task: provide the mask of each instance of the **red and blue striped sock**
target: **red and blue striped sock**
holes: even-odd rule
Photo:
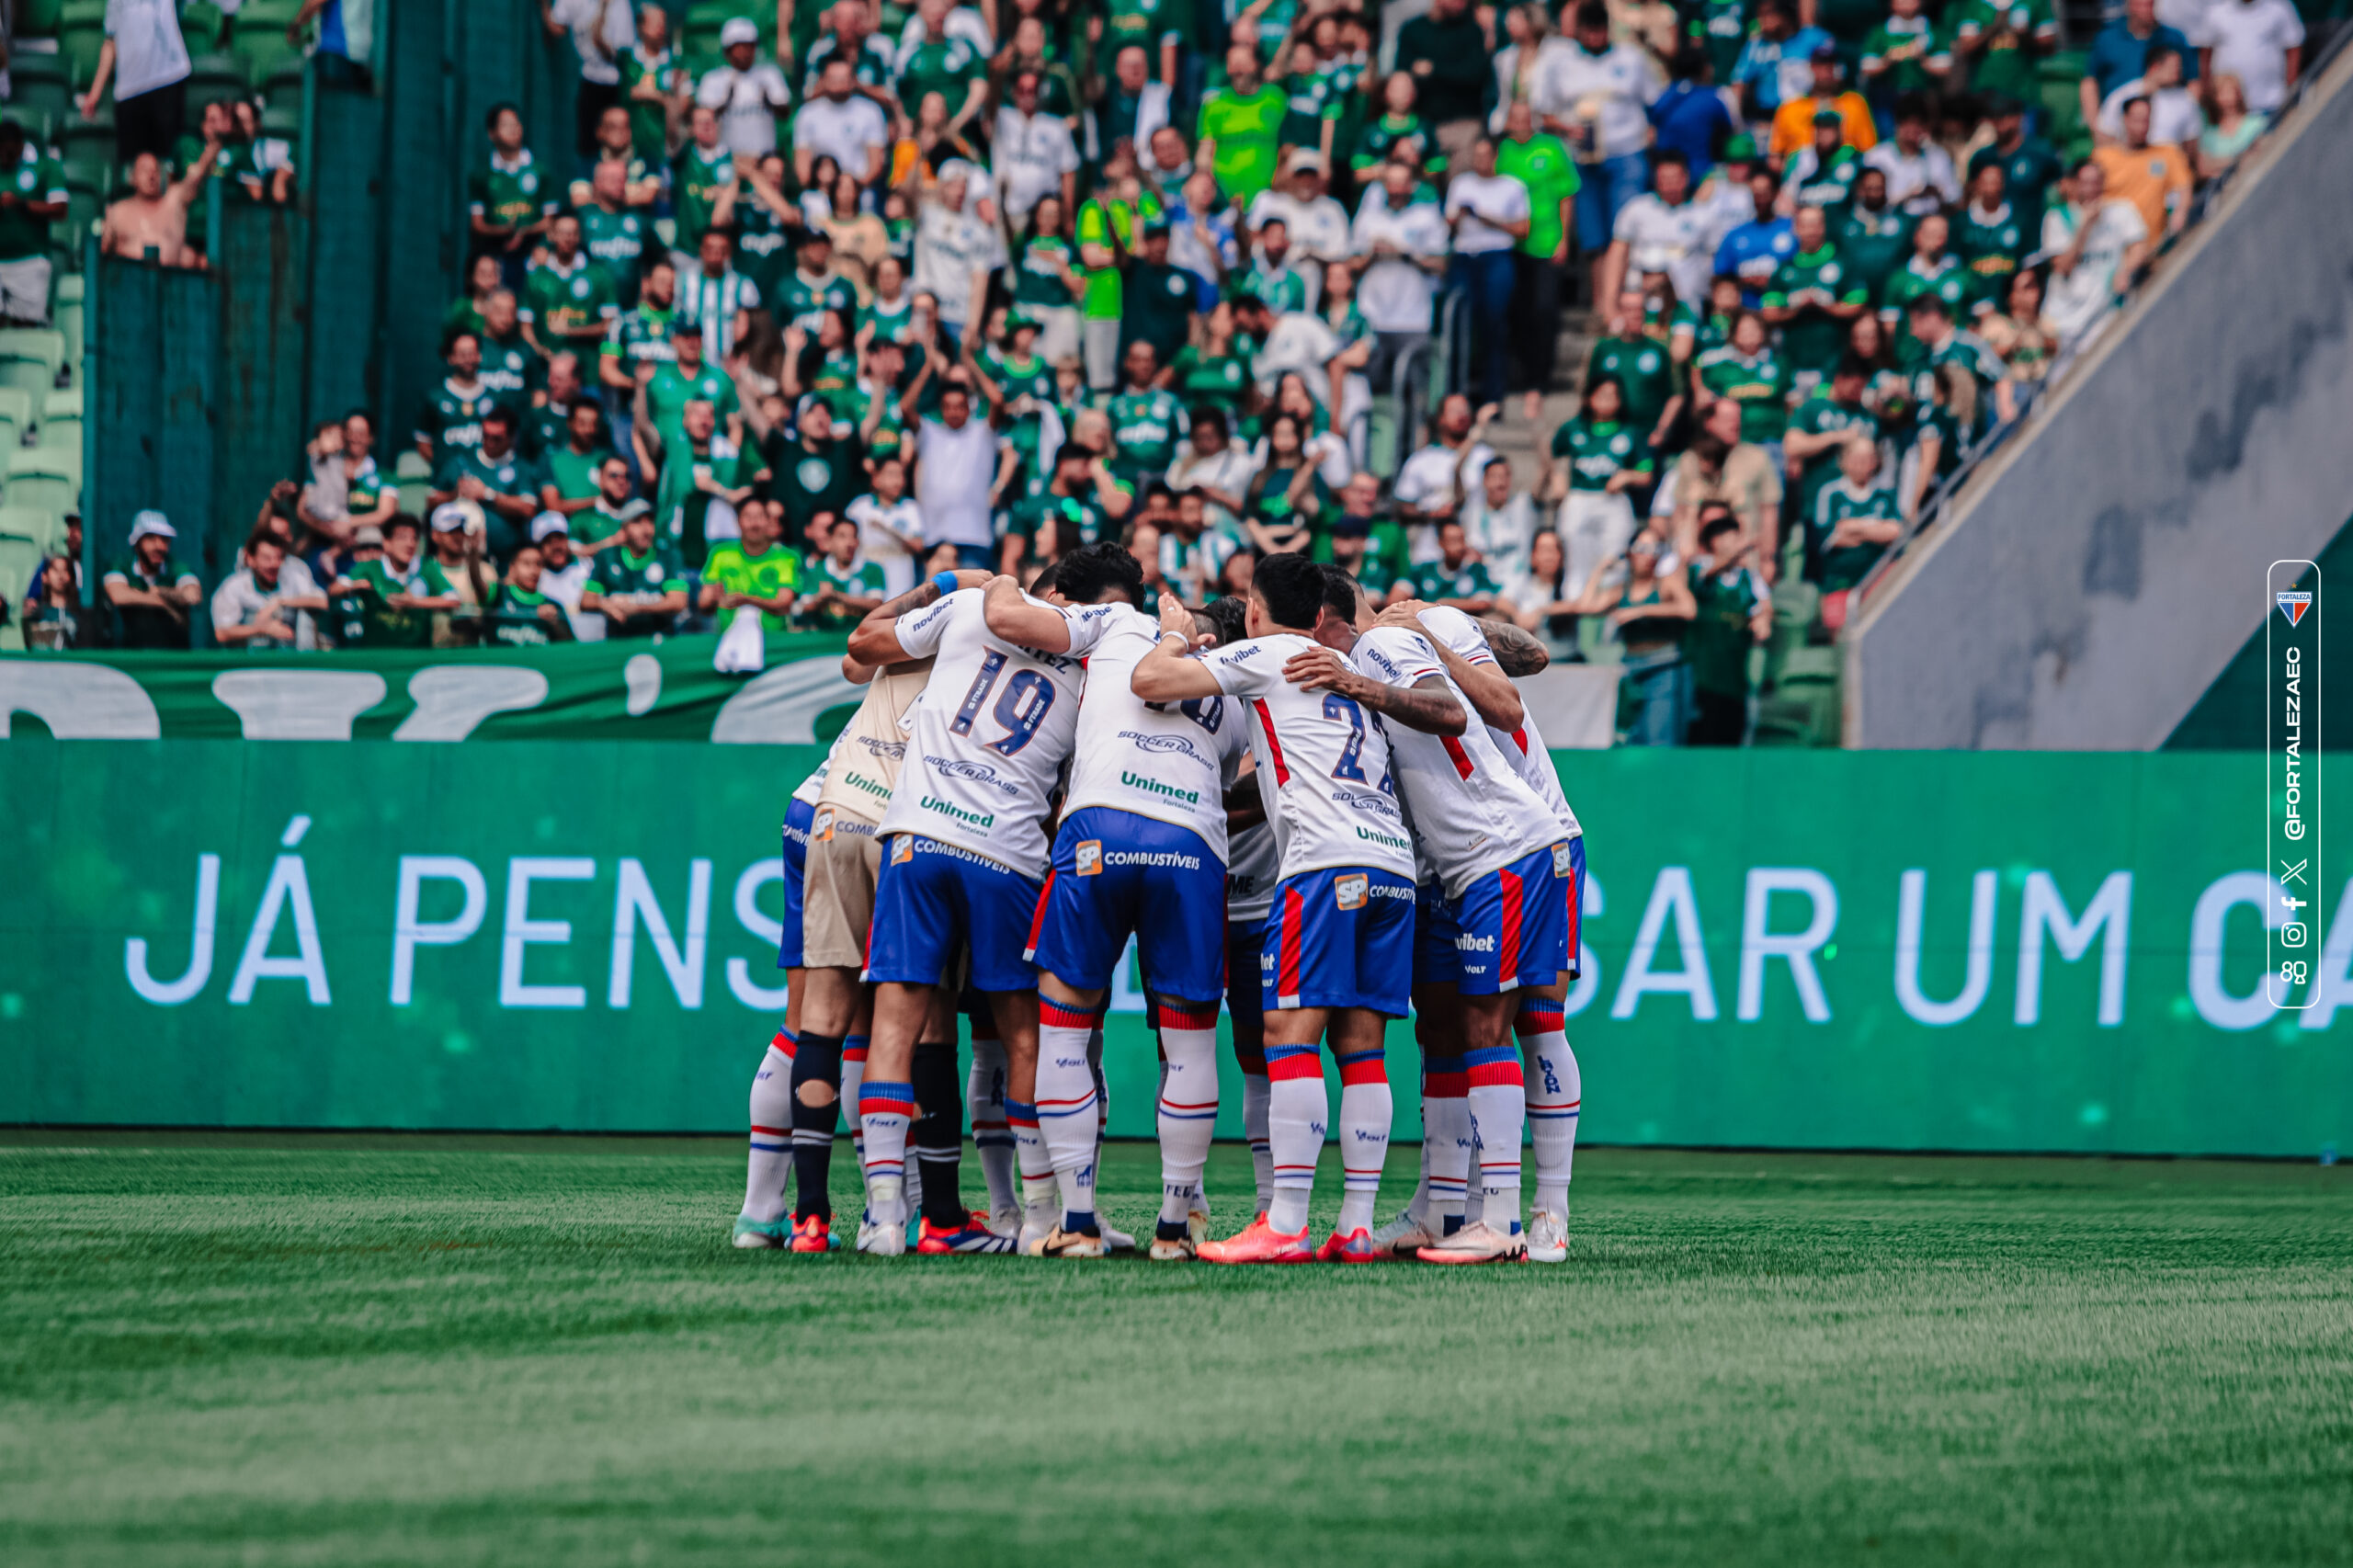
[[[1063,1230],[1086,1233],[1095,1232],[1095,1179],[1098,1097],[1088,1046],[1101,1016],[1102,1007],[1081,1008],[1041,996],[1036,1107],[1039,1124],[1061,1193]]]
[[[1484,1222],[1497,1230],[1518,1231],[1520,1224],[1521,1144],[1524,1123],[1524,1096],[1519,1052],[1512,1044],[1470,1050],[1464,1056],[1468,1085],[1467,1105],[1474,1146],[1477,1152]]]
[[[781,1217],[786,1210],[785,1191],[791,1171],[791,1081],[795,1038],[790,1030],[779,1028],[764,1052],[750,1090],[746,1190],[742,1215],[766,1224]]]
[[[904,1202],[905,1150],[914,1110],[912,1083],[877,1081],[870,1077],[862,1085],[858,1105],[865,1136],[861,1165],[866,1179],[872,1217],[877,1222],[904,1224],[907,1216]]]
[[[1337,1059],[1342,1085],[1339,1126],[1339,1140],[1344,1176],[1342,1205],[1336,1229],[1343,1236],[1373,1224],[1393,1114],[1393,1100],[1380,1046]]]
[[[1524,1058],[1527,1110],[1535,1170],[1534,1208],[1564,1217],[1581,1110],[1581,1074],[1577,1061],[1565,1038],[1563,1004],[1540,998],[1523,1001],[1514,1025]]]
[[[1269,1139],[1273,1162],[1271,1196],[1267,1219],[1271,1229],[1285,1234],[1299,1234],[1306,1229],[1315,1169],[1329,1122],[1329,1103],[1317,1046],[1303,1044],[1282,1045],[1269,1043],[1265,1050],[1269,1079]]]
[[[1156,1009],[1165,1068],[1156,1115],[1162,1159],[1164,1193],[1159,1219],[1163,1224],[1184,1225],[1198,1197],[1218,1112],[1216,1029],[1219,1008],[1215,1002],[1197,1003],[1164,1002]]]

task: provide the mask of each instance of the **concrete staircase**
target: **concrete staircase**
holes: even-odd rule
[[[1563,312],[1553,381],[1544,397],[1542,418],[1532,426],[1524,416],[1519,396],[1506,398],[1499,419],[1488,428],[1487,440],[1496,452],[1511,460],[1515,483],[1522,488],[1532,485],[1555,429],[1576,413],[1586,361],[1600,328],[1591,312],[1581,309]]]

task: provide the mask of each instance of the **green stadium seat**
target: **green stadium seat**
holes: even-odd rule
[[[244,96],[247,90],[244,62],[235,55],[225,51],[199,55],[192,60],[188,89],[189,119],[193,123],[200,123],[202,108],[213,102],[230,100]]]
[[[29,392],[15,387],[0,387],[0,417],[7,420],[20,432],[33,426],[35,410],[42,405]],[[6,447],[0,447],[0,452],[5,452]]]
[[[65,342],[63,334],[53,329],[13,329],[0,332],[0,386],[22,388],[33,400],[36,408],[56,386],[56,374],[65,361]]]
[[[0,417],[0,451],[12,451],[21,445],[25,426],[9,418]]]
[[[44,403],[38,431],[40,446],[46,449],[71,450],[78,457],[83,451],[84,420],[84,396],[79,389],[51,392]]]
[[[303,58],[301,47],[286,41],[286,28],[290,17],[272,17],[256,14],[263,8],[250,6],[241,9],[232,25],[232,52],[244,62],[248,81],[267,82],[275,73],[290,65],[301,67]]]
[[[5,499],[7,506],[37,508],[61,516],[80,507],[80,463],[78,452],[71,454],[72,462],[66,461],[68,453],[36,447],[19,449],[7,455]]]
[[[64,515],[32,507],[0,506],[0,535],[30,540],[44,554],[53,552],[63,546],[65,537]]]
[[[259,122],[262,134],[284,139],[290,142],[296,142],[301,132],[301,107],[299,101],[291,105],[283,105],[273,102],[264,112]]]
[[[104,40],[105,0],[65,0],[57,32],[59,51],[67,65],[72,82],[79,88],[93,79]]]
[[[222,40],[226,28],[226,17],[221,7],[210,0],[184,0],[178,17],[184,42],[193,54],[215,47]]]
[[[0,533],[0,593],[9,607],[8,624],[0,630],[0,649],[20,651],[25,647],[19,624],[23,598],[32,583],[43,553],[41,547],[31,540]]]
[[[267,77],[263,91],[266,111],[288,111],[299,116],[307,68],[300,59],[280,67]]]

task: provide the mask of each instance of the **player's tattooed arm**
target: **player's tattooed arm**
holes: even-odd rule
[[[870,612],[851,632],[847,655],[863,665],[882,665],[902,662],[906,656],[892,623],[936,602],[944,596],[935,580],[927,579]],[[979,569],[962,569],[954,574],[958,588],[985,585],[995,574]]]
[[[1473,665],[1455,653],[1435,635],[1428,635],[1419,620],[1421,611],[1430,607],[1420,601],[1409,600],[1383,610],[1378,623],[1425,632],[1427,644],[1485,724],[1503,731],[1517,731],[1525,721],[1525,711],[1516,687],[1502,670],[1493,664]]]
[[[1068,653],[1072,643],[1068,621],[1057,609],[1028,599],[1016,578],[1001,575],[989,581],[983,599],[984,619],[991,632],[1017,645],[1053,653]]]
[[[1529,631],[1507,621],[1491,618],[1479,621],[1480,628],[1504,675],[1513,678],[1520,678],[1539,673],[1549,665],[1550,653],[1544,644]]]
[[[1294,655],[1284,666],[1283,677],[1310,690],[1326,690],[1347,697],[1409,728],[1425,733],[1460,735],[1467,730],[1469,719],[1447,689],[1444,677],[1432,676],[1412,687],[1401,687],[1373,679],[1350,666],[1331,648],[1318,647]]]

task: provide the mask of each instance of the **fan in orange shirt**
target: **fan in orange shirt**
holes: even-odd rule
[[[2150,143],[2151,103],[2145,98],[2133,98],[2121,110],[2125,140],[2122,145],[2098,147],[2091,154],[2102,170],[2109,197],[2131,202],[2139,210],[2152,238],[2178,232],[2185,224],[2194,182],[2189,164],[2180,146]]]
[[[1812,55],[1813,92],[1784,102],[1777,109],[1770,131],[1769,152],[1777,158],[1787,158],[1811,143],[1814,114],[1822,108],[1836,108],[1844,120],[1846,142],[1859,153],[1872,149],[1880,138],[1867,100],[1852,90],[1840,91],[1841,66],[1835,44],[1823,44]]]

